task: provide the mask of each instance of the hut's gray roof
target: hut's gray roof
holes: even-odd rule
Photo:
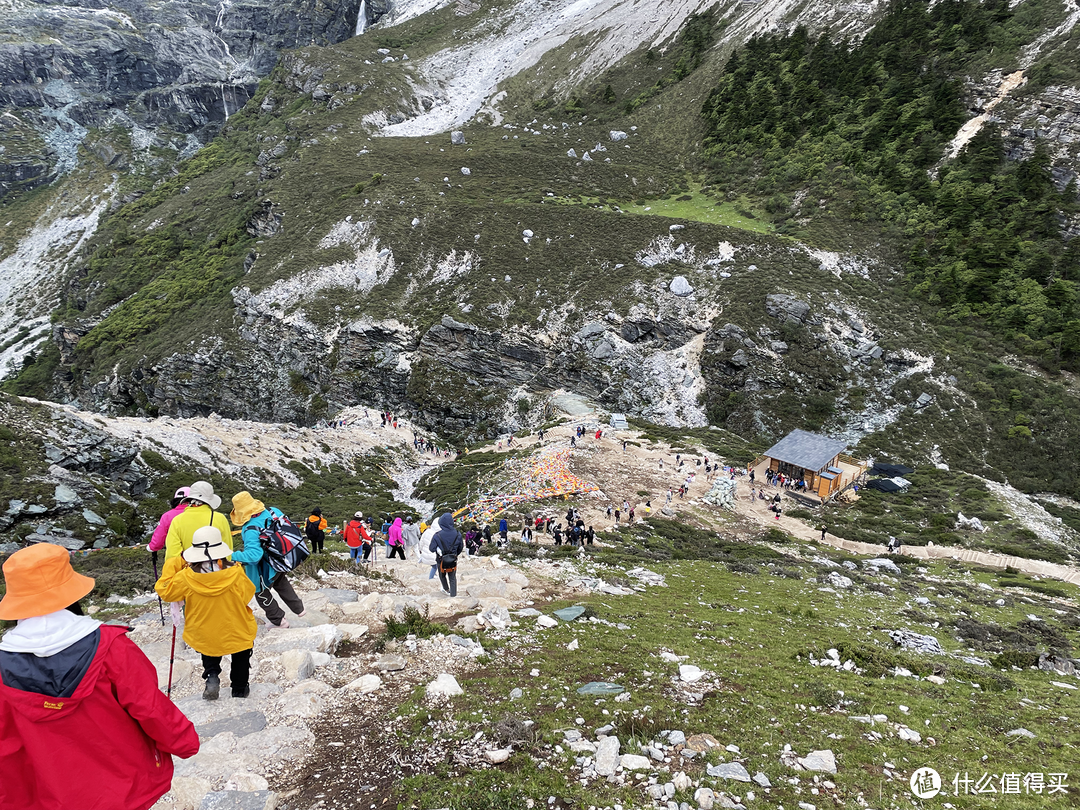
[[[840,453],[846,449],[845,442],[797,429],[790,433],[767,451],[766,456],[799,467],[816,472],[821,471]]]

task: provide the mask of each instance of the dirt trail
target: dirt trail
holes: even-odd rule
[[[642,441],[640,432],[632,430],[616,431],[605,428],[600,440],[594,438],[597,424],[586,420],[592,427],[583,438],[576,440],[576,452],[570,465],[578,474],[600,486],[603,496],[576,499],[585,524],[595,526],[598,532],[612,529],[615,523],[605,515],[608,504],[621,508],[625,500],[635,507],[635,520],[646,518],[646,501],[651,500],[653,514],[658,514],[665,505],[668,488],[674,491],[671,507],[676,510],[691,511],[705,520],[722,511],[701,500],[721,473],[714,472],[711,480],[706,476],[703,459],[708,456],[711,465],[718,459],[710,453],[683,456],[680,469],[674,450],[667,444]],[[888,553],[885,546],[850,541],[828,533],[822,538],[821,530],[783,513],[778,520],[767,508],[768,501],[751,498],[749,479],[736,476],[736,497],[734,514],[748,525],[758,528],[778,528],[801,540],[821,542],[850,553],[881,557]],[[901,546],[899,554],[919,559],[954,559],[978,565],[1002,569],[1010,567],[1026,574],[1056,579],[1080,585],[1080,569],[1042,561],[963,548],[927,545],[923,546]],[[575,429],[575,425],[561,425],[545,432],[544,446],[567,447]],[[565,506],[560,501],[535,510],[558,521],[565,518]],[[514,448],[535,448],[539,443],[536,434],[514,440]],[[690,472],[696,473],[686,496],[680,500],[677,491]],[[780,491],[765,485],[766,495]],[[497,444],[477,449],[498,450]],[[622,441],[628,442],[624,451]]]

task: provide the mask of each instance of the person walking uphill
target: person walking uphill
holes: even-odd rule
[[[255,588],[240,565],[228,562],[230,552],[216,527],[208,526],[196,530],[192,546],[179,557],[166,562],[155,589],[162,599],[169,601],[186,600],[186,618],[183,635],[184,641],[202,656],[203,677],[206,682],[202,698],[215,701],[219,694],[222,655],[231,655],[231,691],[234,698],[246,698],[249,693],[250,661],[257,625],[248,604],[255,593]]]
[[[307,520],[304,527],[305,535],[311,543],[311,549],[312,553],[321,553],[324,549],[324,543],[327,526],[327,522],[322,516],[321,508],[315,508]]]
[[[391,559],[398,555],[403,562],[405,559],[405,548],[403,536],[402,522],[402,518],[396,518],[387,531],[387,542],[389,547],[389,551],[387,559]]]
[[[169,526],[165,543],[165,561],[179,556],[191,545],[194,532],[201,527],[213,525],[220,530],[223,542],[232,550],[231,529],[225,515],[215,512],[221,506],[221,497],[215,494],[212,485],[204,481],[198,481],[191,485],[185,501],[187,508],[173,518]]]
[[[270,567],[260,538],[261,532],[269,527],[275,518],[284,518],[283,513],[275,507],[267,508],[262,501],[255,499],[248,491],[241,491],[232,498],[233,508],[229,516],[231,523],[240,526],[241,550],[233,552],[232,560],[243,565],[245,573],[255,588],[257,604],[264,610],[268,622],[275,627],[288,628],[289,624],[282,609],[274,598],[275,591],[295,615],[303,616],[306,612],[302,602],[284,573],[279,572]]]
[[[19,621],[0,641],[0,793],[0,809],[11,810],[147,810],[171,788],[174,756],[189,758],[199,751],[199,739],[192,724],[158,687],[158,675],[152,663],[127,636],[127,627],[105,625],[82,614],[78,602],[94,588],[94,580],[73,571],[68,552],[59,546],[43,543],[14,552],[2,566],[7,591],[0,603],[0,619]]]
[[[457,559],[464,549],[464,540],[454,525],[451,512],[446,512],[438,520],[439,529],[432,537],[428,550],[435,553],[437,559],[438,573],[443,590],[455,598],[457,591],[457,579],[456,575]]]

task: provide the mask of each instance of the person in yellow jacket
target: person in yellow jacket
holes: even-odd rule
[[[186,509],[175,517],[170,525],[165,544],[165,561],[178,557],[187,549],[191,547],[193,535],[198,528],[212,525],[220,530],[221,537],[231,553],[232,547],[231,527],[226,516],[215,511],[221,506],[221,497],[215,494],[212,485],[204,481],[199,481],[190,486],[187,497],[183,501],[188,504]]]
[[[162,599],[172,602],[186,600],[187,604],[183,640],[202,655],[205,700],[218,699],[220,687],[221,657],[231,655],[231,688],[233,697],[246,698],[249,693],[250,662],[257,625],[248,604],[255,594],[255,588],[242,566],[228,560],[231,550],[223,541],[223,536],[216,526],[203,526],[195,531],[191,546],[179,557],[174,557],[166,561],[155,589]]]

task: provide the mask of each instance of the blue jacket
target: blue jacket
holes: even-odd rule
[[[270,507],[246,521],[241,528],[240,534],[242,550],[232,552],[231,560],[242,563],[246,574],[259,592],[269,586],[277,576],[277,572],[271,568],[265,558],[265,551],[262,546],[259,537],[261,531],[268,526],[273,517],[283,517],[283,513],[276,508]]]
[[[464,542],[462,536],[454,526],[452,513],[446,512],[438,519],[439,530],[433,536],[428,549],[431,552],[438,552],[440,556],[444,554],[460,554],[464,548]]]

